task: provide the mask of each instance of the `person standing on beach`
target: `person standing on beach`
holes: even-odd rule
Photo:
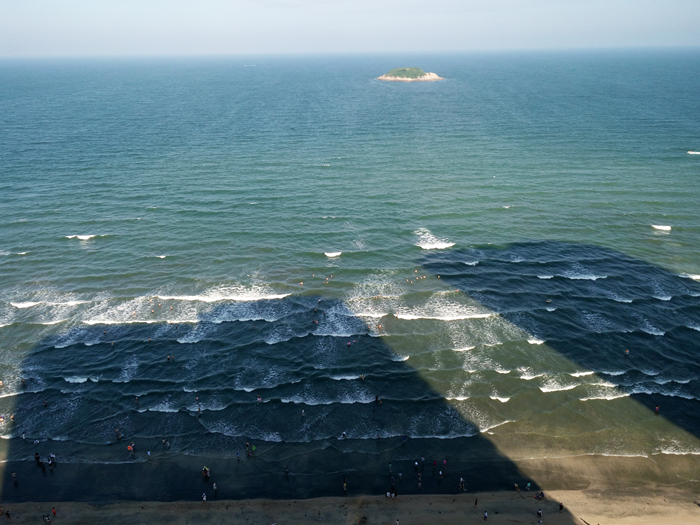
[[[213,486],[214,496],[216,499],[218,492],[218,488],[216,483],[214,481]]]
[[[484,512],[484,520],[485,522],[488,518],[488,512]]]
[[[207,498],[206,493],[203,493],[202,495],[202,499],[205,503],[207,500]]]
[[[475,498],[474,508],[477,508],[478,501],[478,497],[476,500]]]

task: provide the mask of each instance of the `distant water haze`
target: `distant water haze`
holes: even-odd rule
[[[473,0],[382,0],[342,0],[330,2],[318,0],[189,0],[174,2],[163,0],[114,2],[26,0],[22,2],[0,1],[0,56],[248,55],[271,54],[459,52],[485,50],[510,50],[698,46],[700,39],[693,16],[698,4],[690,0],[669,0],[662,2],[627,0],[556,2],[544,0],[503,0],[484,2]]]

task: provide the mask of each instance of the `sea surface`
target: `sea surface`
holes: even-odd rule
[[[395,56],[17,60],[0,62],[0,409],[4,459],[33,461],[36,447],[69,463],[146,462],[145,454],[232,459],[254,444],[256,458],[293,462],[295,472],[313,472],[312,458],[334,450],[324,468],[342,472],[347,458],[412,463],[424,449],[462,462],[487,453],[507,459],[586,455],[637,456],[700,455],[700,156],[688,152],[700,150],[700,51],[645,51]],[[402,66],[417,66],[446,78],[440,82],[386,83],[375,77]],[[138,454],[128,454],[126,443],[136,442]]]

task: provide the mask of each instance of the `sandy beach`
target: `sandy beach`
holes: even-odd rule
[[[534,524],[538,523],[537,510],[543,510],[543,523],[558,525],[578,523],[591,525],[616,524],[700,524],[700,507],[688,492],[672,489],[650,491],[550,491],[543,502],[535,500],[532,492],[465,493],[451,496],[439,495],[408,496],[389,499],[380,496],[321,498],[305,500],[230,500],[187,502],[120,502],[104,505],[80,503],[24,503],[2,507],[4,511],[9,509],[13,523],[36,523],[55,506],[57,514],[51,523],[92,524],[96,523],[125,524],[187,524],[204,523],[233,524],[294,524],[317,523],[394,525],[398,518],[400,525],[459,524],[484,522],[484,511],[488,512],[488,522]],[[558,502],[564,503],[564,511],[558,511]]]

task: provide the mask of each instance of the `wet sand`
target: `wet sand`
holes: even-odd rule
[[[458,524],[483,523],[483,512],[489,511],[488,522],[534,524],[538,522],[537,509],[543,510],[543,524],[650,524],[700,524],[700,507],[689,492],[674,489],[652,491],[609,492],[585,491],[551,491],[544,502],[537,501],[528,492],[466,493],[448,496],[444,495],[400,496],[394,500],[379,496],[320,498],[305,500],[262,500],[175,502],[118,502],[105,505],[82,503],[26,503],[4,506],[3,510],[10,510],[13,524],[36,523],[55,506],[58,514],[51,523],[92,524],[96,523],[123,524],[189,524],[204,523],[233,524],[295,524],[318,523],[354,524],[361,523],[394,525],[397,519],[404,525]],[[557,509],[559,500],[566,506],[562,513]],[[475,498],[479,504],[474,508]]]

